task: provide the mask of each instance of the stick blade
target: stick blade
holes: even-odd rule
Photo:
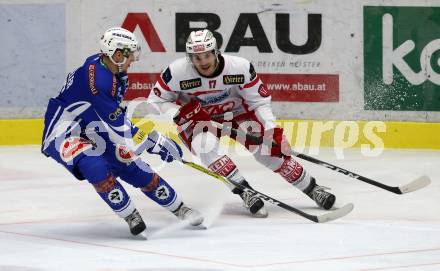
[[[317,216],[318,223],[323,223],[335,220],[344,216],[351,212],[353,210],[354,206],[352,203],[348,203],[342,207],[324,214],[320,215]]]
[[[431,183],[431,179],[428,176],[424,175],[416,179],[405,185],[399,187],[401,194],[403,194],[415,191],[425,187]]]

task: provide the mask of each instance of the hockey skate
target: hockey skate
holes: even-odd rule
[[[316,179],[312,178],[311,183],[308,189],[306,189],[310,191],[304,191],[307,195],[317,203],[317,205],[326,210],[328,210],[333,207],[334,204],[336,199],[335,195],[332,194],[324,190],[329,190],[330,188],[322,186],[317,185],[315,180]]]
[[[128,224],[130,231],[133,235],[137,235],[144,231],[146,228],[146,226],[141,216],[137,210],[135,209],[130,215],[124,218],[124,219]]]
[[[265,218],[269,215],[267,211],[264,207],[264,203],[262,199],[257,196],[247,192],[237,187],[231,191],[235,194],[239,194],[243,201],[243,205],[250,213],[253,217],[261,218]],[[240,182],[243,186],[251,188],[247,181]]]
[[[264,203],[262,199],[255,195],[253,195],[247,192],[243,191],[240,195],[240,196],[243,200],[243,205],[245,208],[249,210],[249,211],[253,217],[261,218],[265,218],[269,215],[267,211],[264,207]]]
[[[197,211],[188,207],[184,204],[182,203],[177,210],[172,213],[177,216],[181,220],[189,222],[190,225],[195,226],[201,226],[202,223],[204,219],[200,212]]]

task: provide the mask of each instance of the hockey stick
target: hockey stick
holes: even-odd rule
[[[293,153],[297,157],[308,161],[322,166],[353,178],[375,186],[394,193],[397,194],[403,194],[415,191],[420,189],[430,184],[431,180],[428,176],[424,175],[415,179],[404,185],[400,186],[390,186],[360,175],[347,170],[326,162],[322,161],[310,156],[304,154],[298,153]]]
[[[292,154],[293,155],[304,160],[320,165],[337,172],[348,176],[349,177],[362,181],[369,184],[397,194],[403,194],[415,191],[427,186],[432,182],[428,176],[424,175],[410,182],[405,185],[399,186],[390,186],[371,179],[352,172],[332,164],[328,163],[307,155],[291,150]],[[212,122],[216,128],[222,129],[226,129],[232,135],[239,135],[260,145],[263,141],[263,137],[250,134],[232,127],[215,122]],[[277,146],[276,142],[272,142],[273,146]]]
[[[260,197],[266,201],[273,204],[278,206],[284,209],[297,214],[307,219],[317,223],[322,223],[331,221],[342,217],[346,215],[352,211],[354,207],[353,203],[349,203],[338,209],[319,215],[311,215],[284,203],[275,199],[255,190],[242,185],[242,184],[229,180],[207,169],[202,166],[192,162],[187,161],[182,159],[181,162],[186,165],[195,169],[211,176],[225,183],[230,183],[252,195]]]

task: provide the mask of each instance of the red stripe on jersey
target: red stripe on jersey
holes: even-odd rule
[[[167,91],[171,91],[171,90],[168,86],[163,80],[161,77],[160,77],[158,81],[160,85],[163,89]]]
[[[245,88],[250,88],[252,87],[259,82],[259,77],[257,76],[254,80],[248,83],[243,86],[243,90]]]

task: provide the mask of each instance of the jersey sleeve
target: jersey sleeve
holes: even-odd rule
[[[161,74],[150,93],[148,99],[149,108],[148,112],[155,115],[161,115],[163,114],[173,116],[176,111],[177,111],[178,107],[176,103],[179,97],[178,92],[172,85],[173,75],[172,75],[170,67],[167,67]]]
[[[248,105],[250,110],[254,110],[258,119],[263,125],[265,130],[272,129],[276,127],[275,118],[272,111],[271,106],[271,95],[264,83],[260,79],[253,66],[251,62],[245,61],[243,65],[245,69],[244,73],[245,75],[245,82],[240,87],[239,95],[244,99],[244,103]]]

